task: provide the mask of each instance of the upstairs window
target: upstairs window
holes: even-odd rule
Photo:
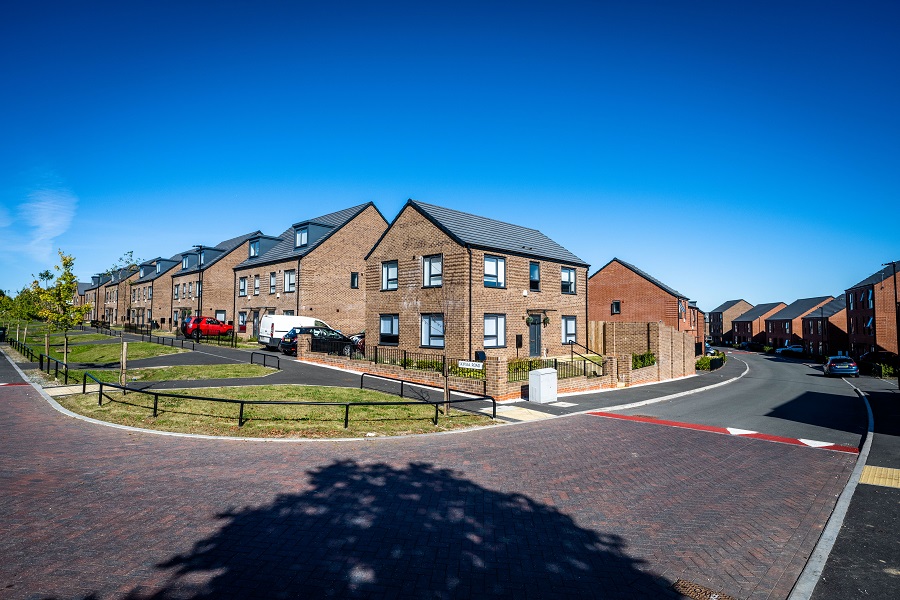
[[[529,269],[529,291],[540,292],[540,263],[536,262],[530,262]]]
[[[243,297],[247,295],[247,278],[242,276],[239,280],[239,297]],[[176,298],[177,296],[177,290],[176,292]]]
[[[291,293],[295,292],[296,288],[296,274],[295,270],[286,270],[284,273],[284,291],[287,293]]]
[[[148,299],[151,299],[152,301],[153,293],[153,288],[151,285],[148,290]]]
[[[440,287],[442,284],[442,255],[436,255],[432,256],[427,256],[423,258],[423,287]]]
[[[395,314],[388,314],[386,315],[380,315],[380,332],[379,343],[385,345],[395,345],[399,343],[399,315]]]
[[[270,277],[269,294],[276,294],[277,277],[276,272],[270,272]]]
[[[179,299],[179,285],[175,283],[174,288],[173,299]]]
[[[193,297],[193,282],[190,282],[188,285],[188,297]]]
[[[205,251],[201,250],[199,253],[199,265],[204,265],[205,263]]]
[[[382,283],[381,290],[398,290],[398,261],[388,261],[382,263]]]
[[[869,288],[868,293],[868,307],[869,309],[873,309],[874,307],[873,290]]]
[[[854,295],[852,292],[847,294],[848,303],[849,307],[849,310],[854,310]]]
[[[186,269],[188,268],[189,260],[188,256],[184,256],[182,260],[182,269]]]
[[[249,243],[249,256],[250,258],[259,256],[260,243],[259,240],[254,240]]]
[[[425,347],[440,348],[444,348],[444,321],[443,314],[426,314],[421,316],[421,345]]]
[[[351,289],[358,289],[359,287],[359,273],[357,272],[351,272],[350,281],[350,285]]]
[[[493,256],[484,256],[484,287],[505,288],[505,258]]]
[[[259,295],[260,289],[260,280],[259,275],[254,275],[254,279],[253,286],[254,290],[253,292],[254,296]]]
[[[308,245],[308,228],[305,227],[295,230],[295,247],[300,247]]]
[[[619,300],[614,300],[611,304],[611,314],[613,315],[620,314],[621,312],[621,301]]]
[[[161,263],[157,263],[156,266],[156,273],[159,274],[161,273]]]
[[[145,276],[145,267],[141,266],[140,268],[140,272],[139,277],[142,278]]]
[[[576,294],[576,276],[575,269],[571,268],[561,267],[561,292],[564,294]]]

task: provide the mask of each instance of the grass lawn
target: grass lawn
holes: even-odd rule
[[[88,345],[75,345],[70,348],[68,363],[111,363],[118,362],[121,356],[121,344],[90,344]],[[140,359],[184,352],[184,350],[147,342],[128,342],[128,360]],[[51,348],[51,357],[63,360],[62,352],[55,348]]]
[[[278,369],[270,368],[255,364],[221,364],[219,365],[206,365],[202,366],[190,365],[129,369],[127,373],[128,381],[162,381],[235,378],[250,377],[261,377],[276,372]],[[119,371],[115,369],[90,369],[88,370],[70,370],[70,381],[73,377],[80,382],[83,378],[83,374],[87,372],[104,382],[119,383]]]
[[[349,428],[343,429],[344,406],[244,405],[244,427],[238,427],[239,405],[234,404],[166,397],[159,397],[158,417],[152,417],[153,396],[131,392],[125,396],[117,392],[104,395],[103,406],[97,406],[97,394],[78,395],[56,399],[60,404],[74,412],[104,421],[158,430],[211,435],[253,437],[300,438],[371,437],[366,435],[406,435],[491,425],[489,416],[472,414],[452,409],[449,416],[440,414],[437,427],[433,423],[434,409],[432,405],[374,406],[351,407]],[[290,385],[286,386],[248,386],[171,392],[178,394],[232,399],[355,403],[362,402],[388,402],[403,401],[399,397],[370,390]]]

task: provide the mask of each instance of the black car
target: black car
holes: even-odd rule
[[[355,350],[359,349],[358,343],[340,332],[326,327],[301,327],[292,329],[284,335],[279,343],[279,348],[285,355],[297,355],[297,334],[311,334],[311,351],[348,356]]]
[[[875,365],[885,365],[889,366],[896,372],[900,365],[900,358],[897,354],[887,351],[875,351],[861,355],[857,361],[861,372],[865,374],[873,374],[873,371],[877,370],[876,375],[881,375],[881,370],[875,368]]]

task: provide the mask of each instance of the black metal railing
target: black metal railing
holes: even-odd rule
[[[31,348],[21,341],[12,339],[13,340],[8,340],[9,345],[21,354],[26,357],[29,361],[34,362],[37,356],[36,352]]]
[[[589,375],[593,375],[593,369],[598,366],[591,361],[583,359],[571,360],[552,358],[547,359],[535,358],[511,360],[507,367],[507,382],[519,382],[528,380],[530,371],[545,368],[552,368],[556,370],[558,379]]]
[[[360,374],[360,389],[365,389],[365,381],[367,378],[382,381],[399,388],[399,391],[391,391],[387,390],[382,387],[374,388],[376,387],[367,388],[388,393],[395,393],[402,398],[406,397],[406,392],[411,387],[418,391],[415,395],[421,402],[432,403],[445,403],[444,398],[434,399],[429,398],[432,394],[437,395],[442,395],[443,391],[436,388],[430,388],[419,383],[378,375],[366,373]],[[450,399],[449,404],[457,404],[476,401],[490,401],[492,404],[492,419],[496,419],[496,401],[493,397],[485,395],[467,398]]]
[[[570,346],[570,360],[575,362],[576,356],[580,359],[586,361],[585,366],[585,376],[601,376],[605,373],[604,369],[606,362],[604,358],[586,346],[573,341],[570,341],[565,344]],[[575,350],[575,346],[584,349],[587,354],[581,353]]]
[[[43,353],[40,353],[39,358],[39,369],[49,375],[51,371],[51,364],[53,364],[54,378],[59,379],[60,366],[62,368],[65,384],[68,385],[69,375],[69,369],[66,363]]]
[[[344,411],[344,429],[348,428],[350,419],[350,408],[368,406],[397,406],[429,404],[434,405],[435,411],[433,422],[437,426],[439,415],[439,408],[441,404],[446,404],[443,399],[434,401],[430,400],[386,402],[326,402],[230,399],[176,394],[130,387],[123,385],[103,382],[89,373],[85,373],[82,381],[83,393],[86,393],[88,378],[98,385],[98,406],[102,406],[104,395],[104,387],[120,390],[124,393],[134,393],[153,396],[153,416],[158,417],[158,403],[160,397],[182,400],[194,400],[208,402],[216,402],[239,405],[239,411],[237,416],[239,428],[245,423],[244,414],[245,406],[269,405],[282,406],[296,405],[301,406],[329,406],[342,407]],[[496,418],[496,401],[489,397],[450,400],[449,404],[468,402],[476,400],[491,400],[493,407],[492,418]]]
[[[251,356],[250,364],[254,364],[254,356],[261,356],[263,360],[261,364],[265,367],[268,367],[267,362],[270,358],[276,360],[276,368],[281,371],[280,362],[280,357],[263,352],[252,351]]]

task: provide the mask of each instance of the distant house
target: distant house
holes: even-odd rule
[[[709,320],[710,336],[712,339],[712,343],[717,345],[733,343],[735,340],[732,325],[733,320],[753,308],[753,305],[742,299],[729,300],[712,310],[709,315]]]
[[[836,355],[840,352],[847,353],[849,349],[847,330],[846,298],[842,295],[812,311],[802,318],[802,333],[806,350],[809,354],[824,357]]]
[[[112,273],[104,286],[103,320],[111,324],[124,324],[128,319],[130,304],[130,284],[137,278],[138,270],[134,269],[120,269]]]
[[[888,265],[845,291],[850,355],[858,357],[868,352],[885,350],[898,354],[896,311],[896,301],[899,295],[897,288],[900,265],[900,261]]]
[[[765,320],[787,306],[784,302],[776,302],[774,303],[766,303],[757,305],[732,320],[732,328],[734,332],[734,343],[751,343],[766,344],[766,333]]]
[[[365,328],[366,287],[365,283],[366,255],[386,229],[387,221],[371,201],[342,210],[295,223],[278,237],[259,235],[250,239],[246,255],[234,268],[233,304],[238,318],[236,328],[237,332],[256,337],[260,317],[265,314],[298,315],[313,316],[351,335]]]
[[[91,277],[91,281],[84,290],[84,302],[92,307],[86,317],[89,320],[101,320],[104,318],[105,298],[105,284],[109,281],[110,277],[105,274],[96,274]]]
[[[570,341],[585,345],[587,326],[587,264],[540,231],[409,199],[366,258],[366,344],[425,354],[442,354],[451,358],[473,358],[483,352],[488,356],[507,357],[568,354]]]
[[[804,341],[803,337],[802,322],[803,317],[833,300],[833,296],[823,296],[796,300],[781,310],[765,319],[767,345],[777,348],[792,345],[802,345]]]
[[[148,326],[155,320],[161,328],[170,329],[178,324],[171,320],[172,294],[172,271],[181,264],[181,253],[168,259],[159,257],[146,261],[139,266],[138,278],[132,287],[132,303],[129,318],[133,324]]]
[[[214,246],[199,245],[188,251],[181,254],[181,267],[172,273],[172,320],[176,324],[186,316],[195,315],[211,316],[223,322],[234,321],[234,267],[247,256],[249,240],[261,235],[260,230],[249,233],[226,240]]]
[[[76,282],[76,289],[72,301],[72,306],[82,306],[86,304],[86,295],[88,288],[92,287],[92,283],[88,282]]]
[[[704,340],[704,326],[697,309],[692,311],[689,298],[631,264],[617,258],[613,259],[590,276],[588,283],[589,306],[588,311],[590,321],[631,322],[660,322],[679,331],[687,331],[693,333],[700,343]]]

